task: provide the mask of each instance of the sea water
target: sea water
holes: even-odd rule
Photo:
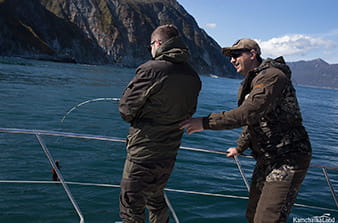
[[[119,98],[128,83],[134,75],[134,69],[119,68],[111,66],[102,66],[58,63],[10,58],[0,58],[0,128],[13,128],[60,131],[125,138],[128,131],[128,123],[123,122],[119,115],[117,101],[98,101],[85,104],[77,108],[67,115],[63,122],[60,121],[72,107],[87,100],[110,97]],[[166,193],[180,222],[193,223],[202,223],[245,222],[245,211],[248,194],[234,160],[218,154],[179,150],[174,171],[166,188],[229,195],[234,196],[228,198],[167,191]],[[49,136],[41,136],[54,159],[59,161],[65,181],[90,183],[119,185],[124,159],[126,154],[124,143]],[[61,185],[54,183],[50,184],[34,183],[0,183],[0,223],[71,223],[80,221],[78,216]],[[338,90],[301,86],[296,86],[297,94],[306,127],[310,136],[313,149],[313,164],[337,167],[338,131]],[[50,164],[35,135],[0,133],[0,180],[23,181],[51,181],[52,177]],[[119,188],[68,184],[69,188],[81,211],[86,222],[104,223],[121,221],[118,212]],[[320,216],[338,219],[338,212],[322,172],[319,168],[311,167],[304,181],[296,203],[327,208],[323,210],[296,206],[292,209],[288,222],[296,222],[300,219],[315,219]],[[201,76],[203,85],[198,102],[198,108],[195,116],[205,116],[212,112],[218,112],[235,108],[238,87],[241,80]],[[182,146],[224,151],[234,145],[241,129],[220,131],[205,131],[184,136]],[[239,157],[245,176],[250,180],[254,163],[253,159]],[[338,170],[327,170],[333,186],[338,191]]]

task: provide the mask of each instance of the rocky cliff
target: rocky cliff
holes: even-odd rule
[[[172,23],[178,27],[191,53],[191,58],[190,62],[200,74],[212,74],[230,77],[238,77],[228,59],[221,55],[221,47],[200,28],[195,21],[176,0],[51,0],[0,0],[0,24],[2,28],[0,32],[0,55],[13,56],[22,56],[46,59],[67,60],[82,63],[102,64],[109,63],[130,67],[135,67],[151,58],[147,49],[151,32],[159,25]]]
[[[105,52],[100,48],[98,44],[86,37],[85,33],[79,29],[73,24],[56,16],[50,12],[36,0],[27,0],[23,1],[17,0],[0,0],[0,55],[9,56],[18,56],[30,58],[74,62],[84,63],[88,62],[95,63],[109,62],[105,58]]]

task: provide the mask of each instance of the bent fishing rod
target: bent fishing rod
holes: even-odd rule
[[[118,101],[121,99],[117,98],[95,98],[93,99],[87,100],[78,104],[73,107],[65,114],[61,120],[61,123],[63,123],[66,118],[70,113],[78,108],[83,105],[88,103],[100,101]]]

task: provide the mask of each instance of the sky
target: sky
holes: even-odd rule
[[[200,28],[204,29],[221,47],[230,46],[234,44],[238,39],[245,38],[250,38],[256,40],[262,49],[262,58],[284,56],[287,62],[305,60],[312,60],[320,58],[331,64],[338,64],[338,0],[239,0],[177,0],[185,9],[188,13],[194,17]]]

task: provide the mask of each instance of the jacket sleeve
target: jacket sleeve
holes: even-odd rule
[[[278,101],[287,82],[287,77],[280,71],[274,68],[274,71],[268,75],[262,74],[257,75],[254,79],[252,83],[252,88],[251,92],[247,96],[243,103],[238,107],[229,111],[226,111],[218,113],[211,113],[208,117],[204,118],[203,123],[204,129],[209,129],[218,130],[238,128],[246,125],[250,125],[258,123],[260,119],[266,110],[269,109],[272,104]]]
[[[122,118],[124,120],[127,122],[132,123],[135,119],[145,103],[150,89],[154,82],[153,75],[149,69],[143,69],[140,67],[136,70],[136,74],[135,76],[128,85],[124,91],[120,99],[119,107],[119,111]]]
[[[242,132],[239,137],[237,141],[237,147],[236,147],[238,152],[241,153],[243,153],[246,149],[250,147],[250,135],[248,131],[248,126],[244,126],[242,130]]]

